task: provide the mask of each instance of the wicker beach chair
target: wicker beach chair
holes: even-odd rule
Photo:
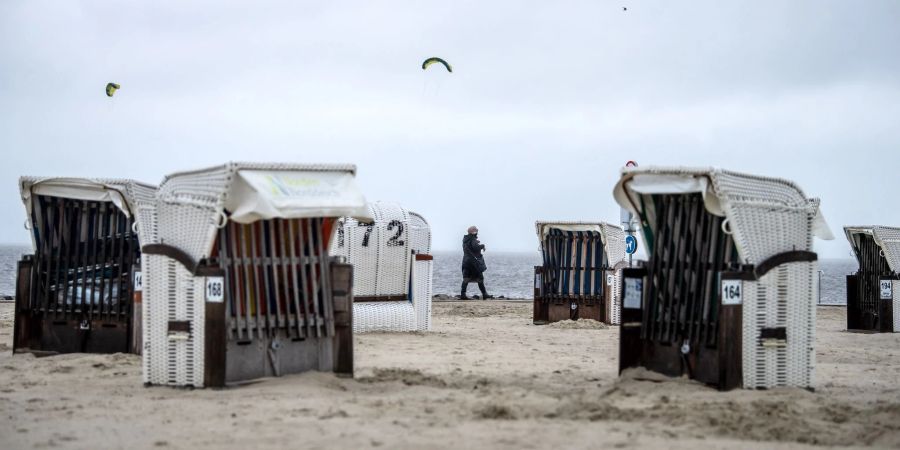
[[[337,238],[332,244],[331,254],[345,257],[354,268],[354,283],[353,326],[354,332],[380,331],[426,331],[430,329],[431,317],[433,259],[431,253],[431,228],[423,217],[396,204],[377,202],[369,205],[369,215],[374,219],[369,222],[348,218],[344,219]]]
[[[158,240],[143,245],[145,273],[144,382],[150,384],[203,387],[310,370],[329,371],[352,375],[352,267],[330,258],[327,252],[340,216],[368,218],[364,199],[355,184],[355,167],[350,165],[307,165],[233,163],[166,176],[157,194]]]
[[[900,287],[900,228],[881,226],[849,226],[844,228],[845,234],[850,243],[860,267],[856,273],[847,276],[847,328],[851,330],[863,330],[889,332],[900,332],[900,295],[897,291]]]
[[[807,198],[798,186],[789,181],[708,168],[672,168],[651,167],[625,169],[613,192],[616,201],[639,218],[649,258],[644,269],[624,269],[620,370],[637,365],[672,376],[684,375],[721,388],[770,388],[780,386],[812,387],[815,361],[814,342],[817,255],[812,250],[814,237],[833,238],[819,211],[818,200]]]
[[[140,241],[151,237],[155,230],[153,197],[156,187],[131,180],[109,179],[22,177],[19,181],[20,192],[28,217],[26,224],[30,231],[34,253],[23,258],[18,264],[13,352],[31,352],[43,354],[78,352],[97,353],[140,352],[140,303],[135,291],[140,291]]]
[[[618,295],[619,275],[626,257],[623,231],[620,227],[601,222],[537,221],[536,232],[541,244],[542,266],[535,266],[533,323],[544,324],[561,320],[587,318],[617,325],[620,319],[620,303]]]

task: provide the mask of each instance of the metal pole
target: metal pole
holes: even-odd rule
[[[824,272],[823,270],[818,270],[818,292],[817,305],[821,305],[822,291],[822,280]]]
[[[624,230],[628,236],[634,236],[634,225],[633,214],[629,211],[623,208],[622,207],[621,214],[621,222],[623,226]],[[633,268],[633,254],[629,252],[628,259],[628,266]]]

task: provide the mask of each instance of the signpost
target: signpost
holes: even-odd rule
[[[633,255],[637,249],[637,241],[634,236],[635,228],[634,218],[632,213],[623,207],[621,210],[621,221],[624,230],[627,234],[626,239],[626,250],[629,260],[629,267],[633,267]],[[625,165],[626,168],[637,167],[638,165],[634,160],[628,160]]]

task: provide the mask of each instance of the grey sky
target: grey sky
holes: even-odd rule
[[[629,158],[647,164],[714,166],[793,179],[811,196],[819,196],[837,241],[816,243],[823,257],[844,257],[850,249],[839,232],[842,224],[900,224],[896,169],[900,162],[900,4],[894,1],[588,1],[296,2],[223,4],[219,2],[53,2],[8,0],[0,3],[0,207],[0,243],[28,243],[15,180],[22,174],[127,177],[156,183],[168,172],[236,160],[357,163],[360,183],[368,199],[396,201],[425,215],[432,224],[436,249],[456,249],[467,226],[476,223],[489,250],[532,250],[538,247],[532,224],[537,219],[619,219],[611,193],[620,166]],[[454,66],[454,74],[421,70],[418,65],[428,56],[442,56]],[[109,80],[122,85],[112,100],[102,91]]]

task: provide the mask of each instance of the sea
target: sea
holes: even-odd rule
[[[489,294],[514,299],[530,299],[533,295],[533,280],[534,266],[541,263],[540,252],[487,252],[485,258],[488,269],[485,273],[485,283]],[[842,305],[846,303],[846,281],[845,276],[857,270],[857,261],[849,259],[820,259],[821,294],[818,303],[833,305]],[[439,252],[434,252],[434,293],[452,296],[460,294],[462,252]],[[0,298],[11,297],[15,292],[16,262],[25,254],[30,252],[30,246],[0,245]],[[477,286],[471,283],[468,291],[468,295],[479,294]]]

